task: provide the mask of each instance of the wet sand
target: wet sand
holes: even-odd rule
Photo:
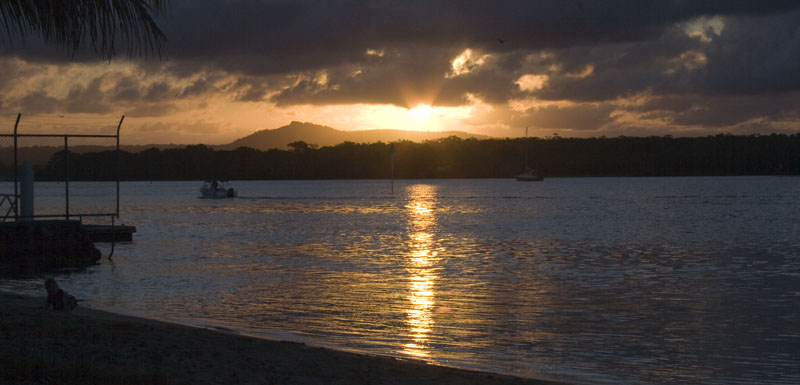
[[[549,381],[528,379],[438,366],[417,361],[351,353],[309,346],[300,343],[275,341],[239,335],[231,332],[186,326],[122,315],[80,307],[69,313],[44,309],[45,297],[33,298],[0,292],[0,383],[17,384],[395,384],[421,385],[426,384],[556,384]]]

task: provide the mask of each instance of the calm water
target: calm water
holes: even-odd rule
[[[233,182],[241,197],[229,200],[198,200],[200,182],[122,183],[122,222],[138,227],[134,242],[117,246],[113,261],[60,277],[61,284],[88,306],[196,325],[224,326],[245,333],[371,353],[415,358],[446,365],[492,370],[526,376],[553,374],[588,383],[800,384],[800,177],[720,177],[716,178],[589,178],[549,179],[541,183],[522,183],[511,180],[449,180],[395,181],[393,196],[388,181],[279,181]],[[39,280],[2,282],[1,288],[44,294]],[[91,194],[96,186],[105,191],[110,185],[73,184],[74,194]],[[62,184],[36,184],[41,196],[64,189]]]

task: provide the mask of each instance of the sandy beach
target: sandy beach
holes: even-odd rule
[[[351,353],[309,346],[300,343],[273,341],[239,335],[233,332],[186,326],[110,313],[79,306],[72,314],[44,309],[45,298],[33,298],[0,291],[0,383],[15,384],[411,384],[551,384],[558,383],[443,367],[416,361]]]

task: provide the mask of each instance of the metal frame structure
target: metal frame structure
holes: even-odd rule
[[[14,195],[0,194],[0,207],[4,202],[8,201],[10,206],[1,220],[6,222],[12,209],[14,213],[13,217],[15,221],[19,221],[19,185],[18,138],[23,137],[56,138],[63,138],[64,144],[64,176],[63,180],[65,185],[65,208],[63,214],[52,214],[38,215],[34,214],[32,218],[64,218],[68,220],[72,217],[78,217],[81,222],[84,217],[110,217],[113,225],[115,218],[119,218],[120,196],[119,188],[120,184],[119,172],[120,150],[119,132],[125,116],[122,116],[117,126],[115,135],[58,134],[20,134],[18,130],[21,114],[18,114],[16,120],[13,134],[0,134],[0,137],[13,137],[14,157],[13,165],[14,175]],[[116,205],[114,213],[70,213],[69,176],[69,165],[68,161],[69,153],[69,138],[114,138],[116,141],[116,195]]]

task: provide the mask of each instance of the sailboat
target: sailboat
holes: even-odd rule
[[[520,174],[514,176],[517,181],[543,181],[543,177],[537,174],[535,170],[529,167],[528,160],[528,128],[526,127],[525,137],[526,141],[526,146],[525,161],[526,171]]]

